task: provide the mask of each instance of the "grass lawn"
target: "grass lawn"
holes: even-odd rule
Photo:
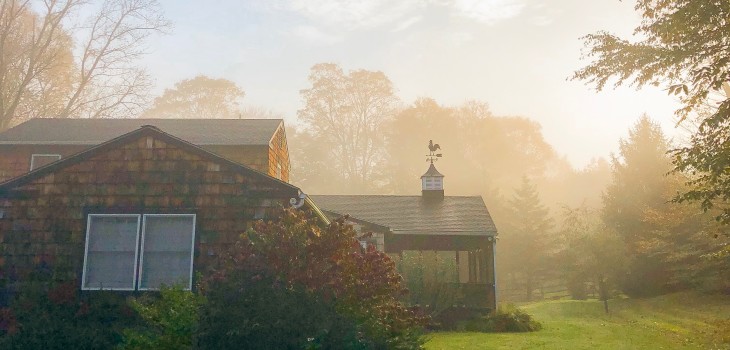
[[[543,330],[531,333],[467,333],[445,332],[431,334],[425,349],[433,350],[438,349],[730,349],[730,296],[709,296],[686,293],[680,293],[649,299],[625,299],[609,301],[610,314],[604,314],[602,302],[596,301],[572,301],[566,300],[541,302],[523,305],[523,309],[543,324]]]

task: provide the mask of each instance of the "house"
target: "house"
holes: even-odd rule
[[[492,309],[496,306],[494,264],[496,229],[481,197],[444,196],[443,177],[432,163],[422,178],[422,196],[305,196],[299,188],[288,183],[289,157],[282,120],[94,120],[44,119],[29,121],[0,134],[0,154],[6,173],[15,177],[0,183],[0,280],[5,287],[0,294],[0,304],[6,303],[15,285],[40,269],[54,269],[54,278],[69,281],[78,280],[81,290],[119,290],[126,291],[156,289],[162,284],[178,283],[192,289],[196,272],[204,272],[215,263],[218,254],[256,220],[276,217],[281,208],[292,205],[309,209],[325,221],[346,214],[361,231],[374,231],[371,243],[398,259],[411,252],[439,252],[453,260],[456,279],[447,282],[459,287],[462,303]]]
[[[161,130],[228,159],[240,163],[284,181],[289,182],[290,164],[285,130],[283,120],[279,119],[55,119],[30,119],[29,120],[0,134],[0,182],[20,175],[50,163],[77,153],[134,130],[143,125],[153,125]]]
[[[0,277],[5,278],[2,300],[6,302],[13,290],[12,286],[40,269],[53,269],[54,279],[79,281],[82,290],[121,290],[125,291],[155,289],[162,284],[180,284],[191,289],[197,271],[206,271],[220,252],[256,220],[277,216],[283,206],[303,206],[324,217],[299,188],[256,169],[210,151],[211,147],[228,147],[228,145],[196,145],[151,125],[145,125],[97,145],[63,144],[59,141],[81,138],[54,139],[52,143],[43,144],[36,138],[25,144],[18,138],[16,152],[54,152],[62,155],[60,159],[0,184]],[[4,140],[33,128],[21,126],[4,135]],[[201,130],[201,134],[192,138],[200,143],[213,132]],[[230,144],[232,157],[240,156],[233,151],[242,141],[237,139]],[[277,122],[257,122],[270,125],[267,133],[281,127]],[[84,149],[71,156],[69,145]],[[224,129],[221,135],[239,136]],[[51,130],[50,135],[60,137],[61,133]],[[252,139],[260,136],[240,136]]]
[[[441,260],[449,260],[453,269],[453,279],[447,282],[459,289],[460,298],[454,302],[459,304],[496,310],[495,254],[497,230],[481,196],[444,196],[443,175],[437,171],[432,161],[427,171],[421,178],[422,192],[420,196],[374,195],[315,195],[309,196],[325,214],[332,218],[347,215],[355,227],[364,232],[371,231],[375,234],[369,240],[380,250],[392,255],[396,261],[402,260],[404,252],[414,252],[420,254],[424,252],[437,252]],[[407,281],[410,276],[404,272]]]

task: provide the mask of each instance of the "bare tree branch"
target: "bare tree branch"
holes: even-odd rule
[[[151,35],[164,32],[170,25],[163,17],[158,4],[155,0],[107,0],[94,15],[86,19],[84,27],[72,27],[69,22],[91,4],[84,0],[0,0],[0,131],[25,119],[39,116],[70,117],[114,117],[135,115],[142,111],[148,102],[146,93],[151,85],[147,76],[135,63],[146,53],[145,42]],[[81,52],[75,58],[72,51],[74,37],[84,37],[79,46]]]

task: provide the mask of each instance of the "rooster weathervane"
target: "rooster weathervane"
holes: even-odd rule
[[[435,152],[438,150],[442,150],[439,144],[434,144],[432,140],[429,140],[429,146],[428,144],[429,151],[429,155],[427,155],[426,161],[431,163],[432,164],[440,158],[443,157],[441,153],[436,154]]]

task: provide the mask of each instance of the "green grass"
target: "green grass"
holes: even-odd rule
[[[530,333],[466,333],[450,332],[432,333],[425,349],[634,349],[730,349],[730,296],[711,296],[689,293],[680,293],[649,299],[622,299],[609,301],[610,314],[604,314],[602,302],[596,301],[573,301],[569,300],[538,302],[521,306],[521,308],[532,315],[544,325],[541,331]]]

